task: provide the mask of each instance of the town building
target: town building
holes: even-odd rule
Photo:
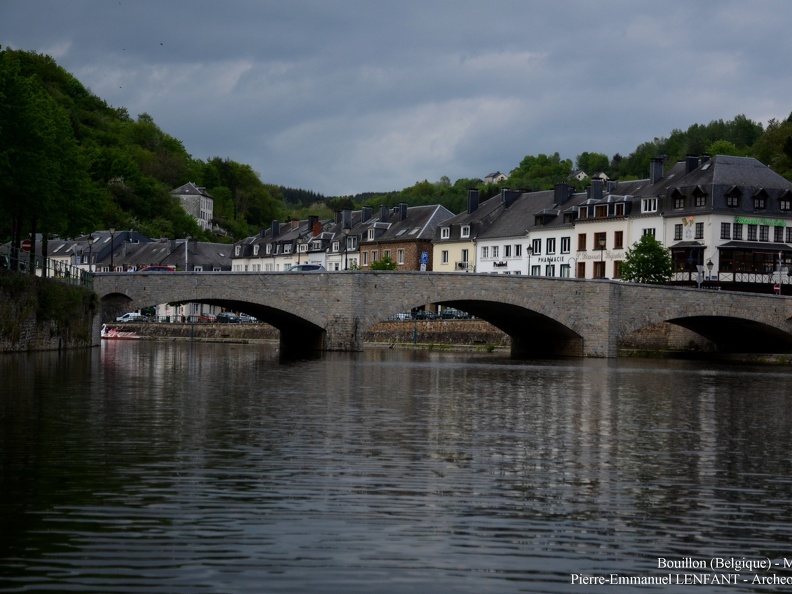
[[[207,193],[205,187],[198,186],[191,182],[189,182],[171,191],[171,195],[179,199],[180,203],[186,212],[195,218],[202,230],[213,230],[212,221],[214,216],[213,209],[213,197]]]

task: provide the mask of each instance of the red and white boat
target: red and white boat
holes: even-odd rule
[[[133,332],[129,332],[119,331],[114,328],[108,328],[106,324],[103,324],[101,331],[101,339],[124,340],[132,340],[139,339],[142,337]]]

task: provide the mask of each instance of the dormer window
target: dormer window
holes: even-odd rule
[[[578,220],[586,220],[588,217],[588,207],[583,206],[579,208]]]
[[[759,197],[754,197],[753,201],[754,203],[754,210],[764,210],[766,202],[764,197],[762,196],[757,196]]]
[[[626,216],[625,215],[625,204],[623,203],[619,203],[615,204],[615,216],[620,217]]]
[[[468,238],[470,235],[470,226],[468,225],[463,225],[461,228],[461,232],[460,234],[462,238]]]
[[[449,239],[450,237],[450,227],[442,227],[441,230],[441,239]]]
[[[253,252],[254,256],[258,256],[260,247],[257,243],[254,247]]]
[[[292,252],[292,245],[288,243],[287,244],[283,244],[283,253],[286,254],[291,254]]]
[[[370,241],[375,239],[375,229],[373,228],[371,228],[367,230],[367,239]]]
[[[241,250],[241,246],[237,245],[236,247],[235,245],[234,252],[236,257],[240,256]]]
[[[336,241],[335,240],[332,244],[332,252],[339,252],[340,248],[340,242]]]
[[[298,243],[298,249],[299,253],[306,253],[308,250],[308,244],[304,243]]]
[[[645,198],[642,202],[642,212],[644,213],[657,212],[657,198]]]
[[[597,205],[595,208],[595,218],[606,218],[608,215],[607,209],[607,205]]]
[[[272,252],[272,244],[267,244],[265,249],[265,253],[269,256]]]

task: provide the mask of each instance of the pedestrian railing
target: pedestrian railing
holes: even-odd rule
[[[68,263],[62,260],[55,260],[36,255],[32,262],[33,270],[36,276],[52,278],[57,281],[79,286],[84,286],[89,289],[93,289],[93,274],[77,266]],[[30,273],[31,259],[29,254],[24,252],[16,258],[12,255],[0,255],[0,269],[4,269],[24,273]]]

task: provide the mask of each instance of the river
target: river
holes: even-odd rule
[[[789,368],[658,360],[569,360],[513,361],[503,354],[373,349],[358,354],[326,353],[319,359],[281,363],[272,345],[133,341],[108,341],[91,351],[5,355],[0,362],[0,592],[338,592],[534,592],[609,591],[620,578],[619,592],[635,591],[642,582],[658,592],[782,591],[791,587],[757,585],[756,579],[791,579],[792,478],[792,376]]]

